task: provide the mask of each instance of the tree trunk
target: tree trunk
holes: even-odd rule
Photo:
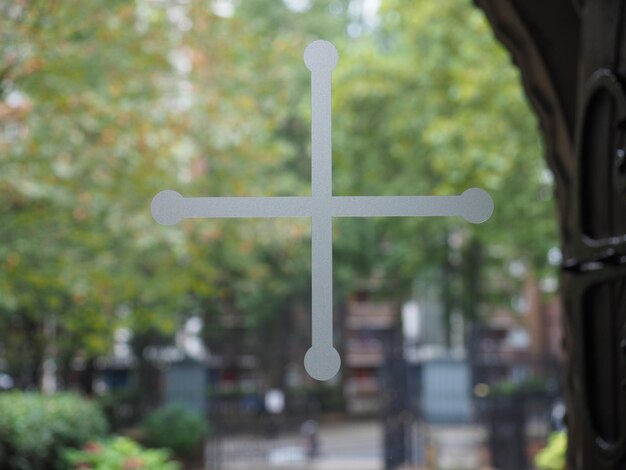
[[[87,396],[93,396],[94,392],[94,385],[96,372],[95,365],[95,360],[92,358],[85,360],[84,368],[80,371],[79,378],[79,383],[80,391]]]
[[[161,402],[161,373],[154,361],[147,357],[147,350],[149,346],[158,346],[158,334],[149,331],[136,334],[132,341],[133,352],[137,361],[136,375],[136,379],[138,394],[137,410],[140,417],[145,416],[158,407]]]

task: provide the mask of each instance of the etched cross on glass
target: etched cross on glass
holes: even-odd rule
[[[184,197],[172,190],[161,191],[154,197],[151,207],[153,217],[158,223],[166,225],[175,224],[184,218],[246,218],[311,217],[312,269],[312,344],[304,359],[305,369],[316,380],[330,380],[339,370],[341,361],[338,352],[333,346],[333,275],[332,252],[332,217],[357,217],[460,216],[472,223],[485,222],[493,213],[493,201],[486,191],[476,188],[469,189],[458,196],[407,196],[387,197],[352,196],[340,197],[332,196],[331,89],[331,77],[338,60],[337,50],[330,42],[319,40],[309,44],[304,53],[304,61],[311,74],[312,118],[311,134],[312,150],[312,186],[311,197]]]

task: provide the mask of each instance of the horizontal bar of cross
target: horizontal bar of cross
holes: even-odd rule
[[[489,218],[493,210],[493,200],[483,189],[472,188],[457,196],[333,196],[327,199],[307,197],[185,197],[172,190],[161,191],[152,201],[152,213],[159,223],[167,225],[174,224],[185,218],[264,218],[287,217],[311,217],[318,212],[333,217],[403,217],[426,216],[459,216],[473,223],[481,223]]]

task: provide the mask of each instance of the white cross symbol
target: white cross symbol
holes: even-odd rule
[[[175,224],[184,218],[246,218],[311,217],[312,237],[312,346],[305,355],[304,362],[307,372],[316,380],[330,380],[339,370],[341,361],[338,352],[333,346],[333,319],[332,217],[431,216],[460,216],[472,223],[480,223],[488,220],[493,211],[493,201],[486,191],[476,188],[469,189],[457,196],[338,197],[332,195],[331,90],[332,71],[338,62],[338,52],[331,42],[319,40],[309,44],[304,53],[304,61],[311,74],[312,116],[312,197],[184,197],[172,190],[161,191],[153,198],[151,208],[154,219],[159,223],[165,225]]]

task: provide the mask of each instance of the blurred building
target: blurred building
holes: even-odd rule
[[[386,358],[385,341],[392,329],[397,325],[398,317],[398,309],[396,305],[390,302],[378,302],[352,299],[346,305],[344,356],[343,364],[344,382],[344,393],[347,411],[354,414],[372,414],[380,411],[382,390],[380,372]]]

